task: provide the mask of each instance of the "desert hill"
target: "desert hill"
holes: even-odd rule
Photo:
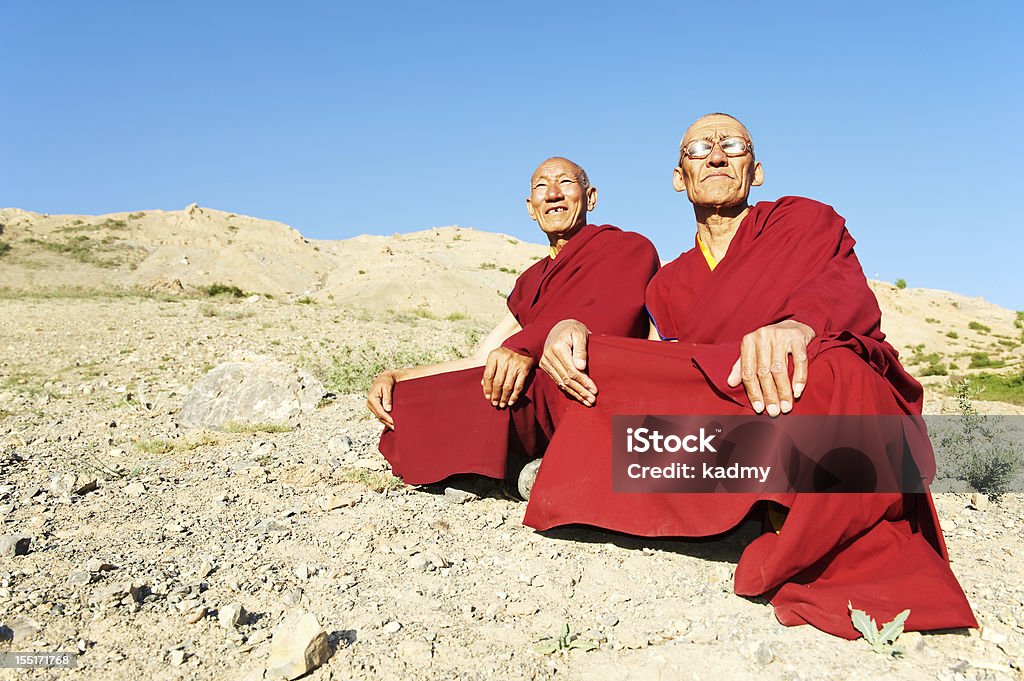
[[[122,288],[180,294],[196,293],[216,282],[283,301],[303,300],[352,307],[413,313],[440,318],[463,315],[487,320],[497,318],[517,275],[545,254],[545,248],[506,235],[452,226],[392,236],[360,236],[345,240],[310,240],[285,224],[191,205],[183,210],[116,213],[98,216],[37,214],[14,208],[0,209],[0,289],[26,292],[66,288],[87,289]],[[950,376],[969,375],[980,371],[1019,372],[1024,357],[1019,314],[983,300],[930,289],[901,289],[884,282],[871,282],[883,311],[884,329],[913,372],[928,386],[946,385]]]

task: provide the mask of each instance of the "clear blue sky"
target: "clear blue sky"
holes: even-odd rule
[[[1011,308],[1024,309],[1022,220],[1015,204],[1024,178],[1024,49],[1024,3],[859,2],[853,3],[679,2],[641,3],[642,11],[621,2],[473,3],[212,2],[0,1],[0,204],[53,214],[184,208],[189,202],[289,223],[313,238],[345,238],[362,233],[388,234],[451,224],[498,230],[540,242],[524,208],[529,175],[540,160],[559,153],[582,163],[601,193],[594,219],[649,234],[666,260],[693,245],[691,205],[670,186],[678,139],[691,119],[710,111],[728,111],[748,123],[767,175],[755,201],[796,193],[828,202],[846,217],[868,276],[981,296]]]

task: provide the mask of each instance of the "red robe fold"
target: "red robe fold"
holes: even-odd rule
[[[736,527],[758,502],[776,502],[789,510],[781,532],[764,534],[745,549],[735,572],[735,591],[742,596],[769,595],[783,625],[808,624],[843,638],[857,638],[848,616],[847,601],[882,623],[909,607],[908,630],[977,626],[970,607],[950,568],[930,494],[617,494],[612,492],[611,429],[614,414],[752,414],[743,390],[724,382],[739,354],[740,338],[759,327],[786,319],[801,321],[815,329],[807,387],[792,414],[920,414],[922,389],[899,365],[897,354],[880,332],[880,312],[853,252],[853,242],[842,220],[830,207],[805,199],[790,197],[752,207],[714,272],[695,248],[663,268],[648,287],[647,306],[663,338],[680,339],[674,344],[592,336],[589,348],[589,370],[599,389],[596,407],[569,406],[546,453],[523,522],[539,530],[575,522],[643,536],[710,536]],[[933,454],[923,433],[910,433],[911,454],[925,479],[934,472]]]
[[[394,388],[392,413],[396,430],[383,432],[379,447],[395,473],[410,484],[432,483],[462,472],[501,478],[520,463],[543,452],[565,407],[570,403],[543,371],[535,371],[515,405],[511,409],[497,410],[484,398],[480,383],[483,371],[481,367],[400,382]],[[569,318],[579,319],[598,332],[616,336],[647,337],[648,319],[644,304],[645,289],[660,265],[656,250],[647,238],[607,225],[587,225],[571,238],[554,259],[543,258],[521,274],[508,300],[508,307],[523,328],[504,342],[503,346],[539,360],[548,332],[556,322]]]

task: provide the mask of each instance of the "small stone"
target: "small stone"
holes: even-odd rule
[[[126,485],[123,490],[126,495],[131,498],[137,498],[146,492],[146,487],[142,482],[136,481]]]
[[[219,609],[218,614],[218,620],[222,627],[229,630],[244,624],[248,618],[248,614],[244,607],[237,603],[233,603]]]
[[[208,561],[205,560],[200,563],[196,573],[198,578],[202,579],[210,575],[213,571],[213,565]]]
[[[753,651],[752,657],[754,661],[763,666],[771,663],[775,658],[774,653],[769,645],[765,642],[761,641],[756,646]]]
[[[15,642],[22,642],[34,638],[41,630],[39,623],[29,619],[22,618],[14,621],[9,625]]]
[[[29,551],[31,541],[30,537],[22,535],[5,535],[0,537],[0,557],[5,558],[13,557],[21,555],[26,555]]]
[[[183,650],[177,649],[178,650],[173,650],[169,653],[168,658],[171,665],[175,666],[179,666],[184,663],[186,658],[186,654]]]
[[[392,621],[384,625],[383,630],[386,634],[392,635],[398,633],[402,628],[401,622],[396,621]]]
[[[988,508],[988,501],[989,503],[988,495],[983,492],[972,492],[970,506],[977,511],[983,511]]]
[[[344,508],[354,506],[357,501],[353,498],[335,493],[331,493],[319,499],[318,504],[323,511],[328,512],[340,508]]]
[[[267,441],[268,442],[257,442],[253,447],[251,453],[251,458],[257,459],[261,457],[272,455],[277,448],[275,443]]]
[[[453,504],[463,504],[469,501],[478,499],[479,497],[471,492],[449,487],[444,490],[444,496],[446,500]]]
[[[602,632],[596,629],[590,629],[584,632],[584,638],[600,643],[607,642],[607,636]]]
[[[602,618],[601,623],[605,626],[609,627],[613,627],[617,625],[620,621],[618,616],[614,614],[609,614]]]
[[[981,628],[980,636],[982,640],[996,644],[1006,643],[1008,640],[1008,633],[1000,627],[995,625],[987,624]]]
[[[208,612],[207,607],[201,605],[186,613],[186,622],[189,624],[194,624],[205,618]]]
[[[304,581],[308,580],[311,574],[311,571],[307,563],[301,563],[294,568],[293,572],[297,578]]]
[[[89,475],[79,475],[76,480],[72,489],[72,492],[77,495],[83,495],[96,490],[99,486],[97,476]]]
[[[418,553],[410,558],[406,565],[410,570],[419,571],[426,571],[430,565],[430,563],[424,555]]]
[[[342,455],[350,452],[353,444],[352,440],[349,436],[342,434],[336,434],[329,439],[327,445],[328,452],[333,455]]]
[[[90,583],[92,578],[91,572],[79,570],[77,571],[73,571],[68,575],[67,582],[71,587],[81,587]]]
[[[303,593],[302,589],[298,588],[293,588],[285,591],[282,597],[282,603],[286,606],[291,606],[298,605],[301,601]]]
[[[322,665],[330,656],[330,649],[327,636],[314,615],[307,612],[298,612],[284,618],[275,629],[272,637],[268,662],[268,673],[283,676],[289,680],[297,678]]]
[[[97,558],[93,558],[86,562],[84,568],[90,572],[97,573],[112,571],[118,568],[114,565]]]

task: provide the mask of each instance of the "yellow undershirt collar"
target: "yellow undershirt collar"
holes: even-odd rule
[[[696,240],[701,251],[708,265],[710,270],[714,271],[718,263],[710,251],[699,236],[698,236]]]

